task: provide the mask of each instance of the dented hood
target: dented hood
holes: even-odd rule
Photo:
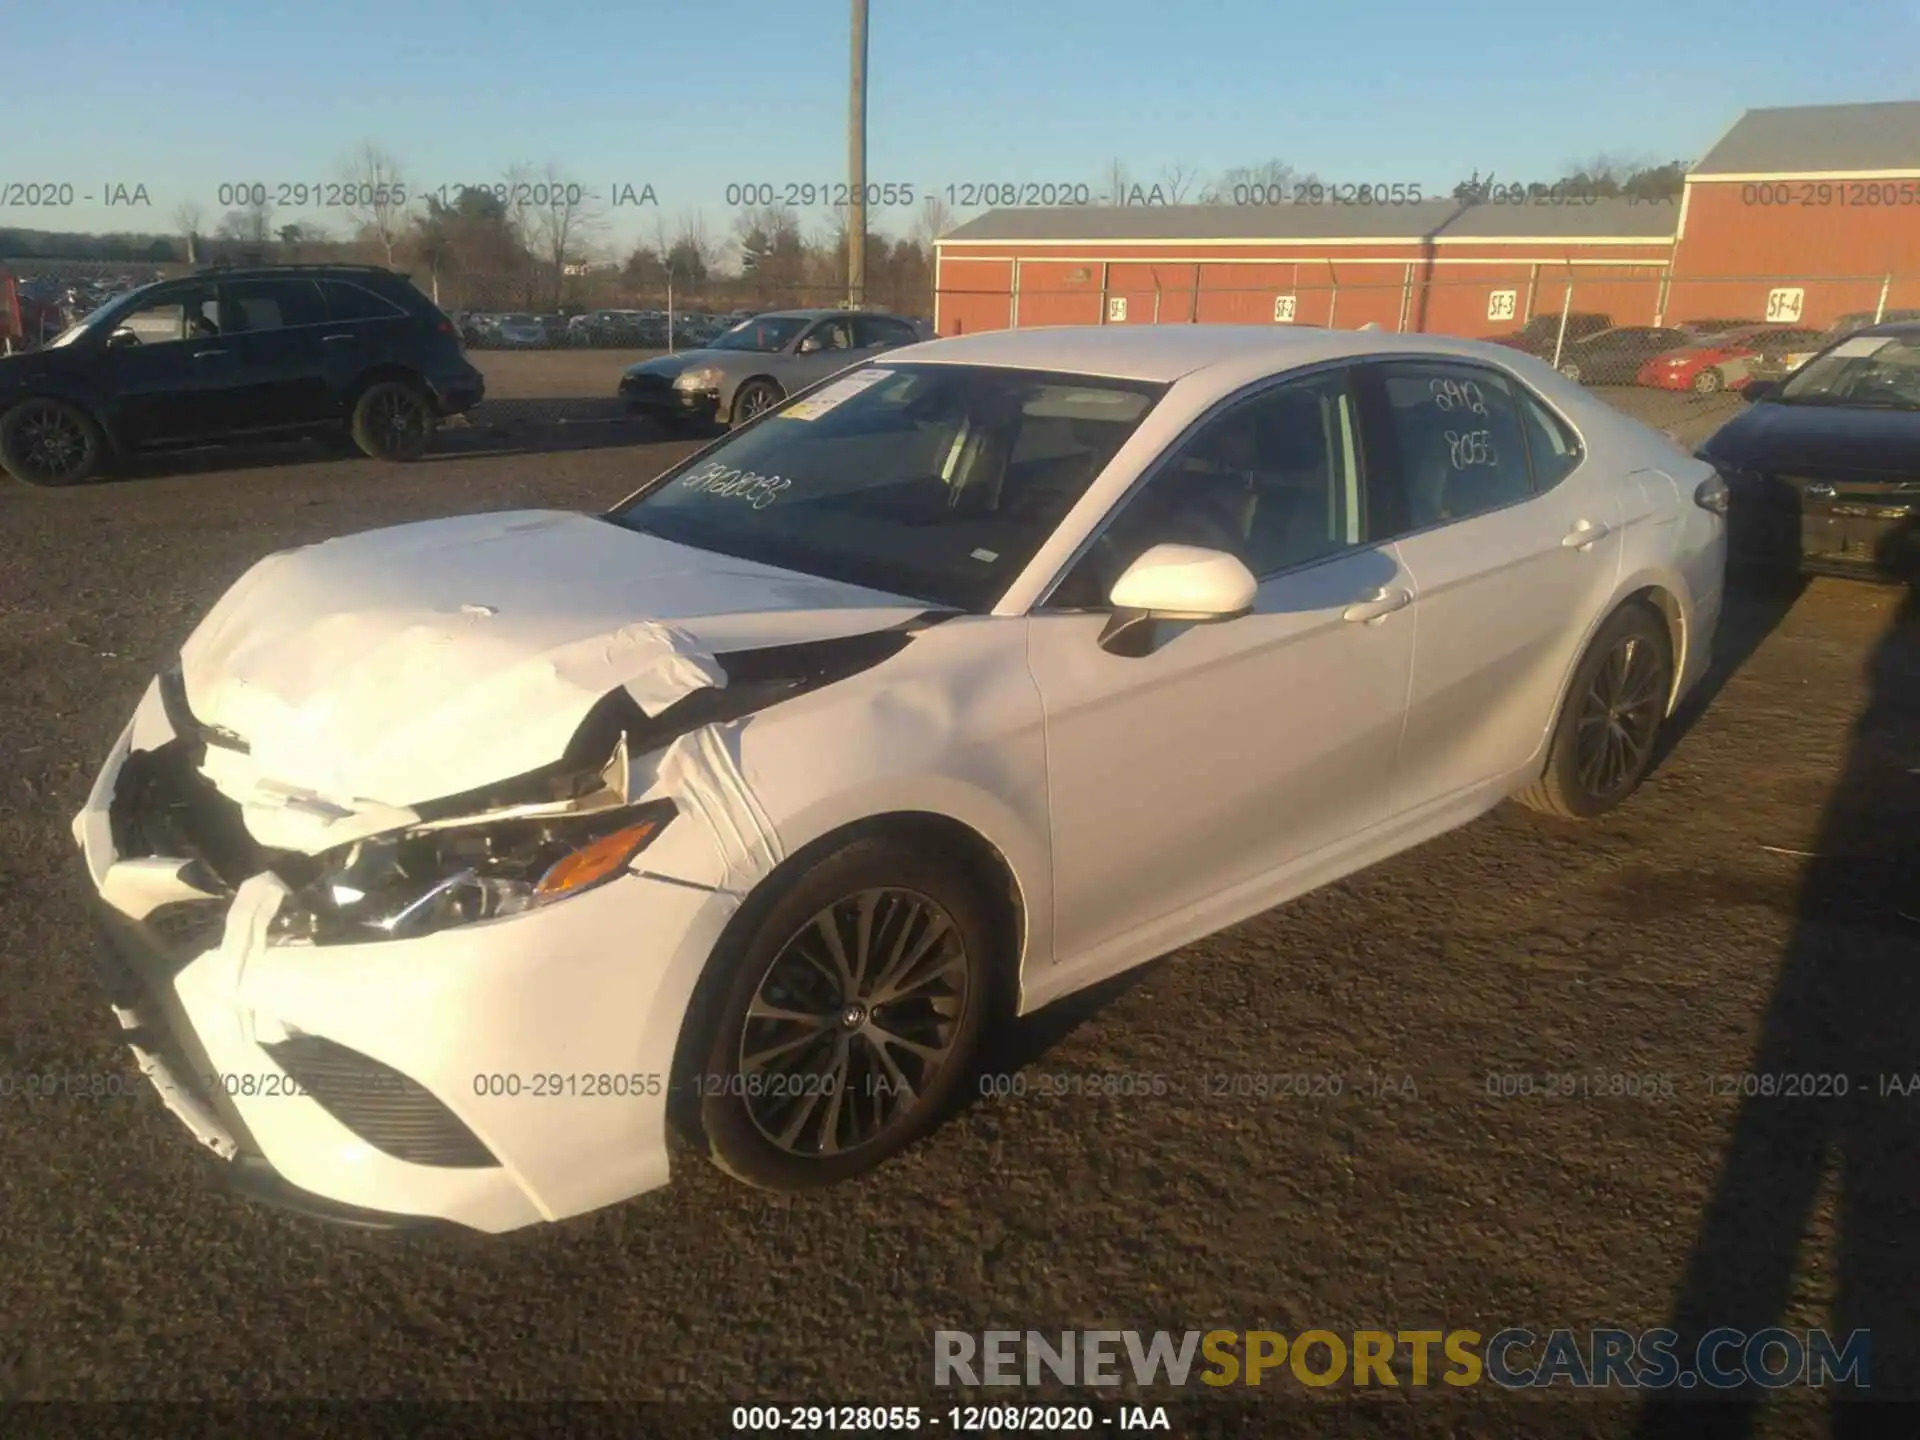
[[[239,580],[191,635],[180,656],[185,700],[200,724],[230,733],[245,749],[210,747],[208,773],[225,790],[271,791],[346,808],[405,807],[511,778],[557,760],[588,711],[606,694],[624,687],[649,715],[702,686],[726,684],[713,653],[860,634],[897,624],[925,609],[907,599],[690,549],[573,512],[517,511],[417,523],[356,535],[269,556]]]

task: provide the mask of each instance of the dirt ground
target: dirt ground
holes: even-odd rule
[[[208,1187],[212,1166],[152,1097],[0,1099],[0,1398],[686,1398],[895,1404],[927,1393],[934,1329],[1390,1329],[1783,1326],[1873,1330],[1875,1393],[1920,1392],[1920,1095],[1883,1094],[1881,1076],[1920,1073],[1920,613],[1906,593],[1822,580],[1799,592],[1742,592],[1731,601],[1714,674],[1645,790],[1618,813],[1585,827],[1509,809],[1157,963],[1094,996],[1031,1019],[1002,1041],[990,1069],[1025,1077],[1023,1098],[980,1098],[926,1142],[867,1181],[812,1197],[751,1192],[683,1152],[670,1187],[600,1214],[500,1239],[369,1239],[247,1207]],[[229,583],[267,551],[405,519],[505,507],[607,505],[686,451],[619,424],[491,428],[489,420],[416,467],[391,468],[302,448],[180,457],[72,493],[0,490],[0,1073],[134,1073],[93,979],[68,823],[146,681]],[[1635,1434],[1633,1410],[1557,1397],[1504,1430],[1486,1405],[1425,1391],[1373,1417],[1385,1433]],[[582,401],[610,393],[620,356],[484,356],[499,402]],[[1215,1098],[1210,1076],[1332,1076],[1309,1096]],[[1748,1075],[1845,1075],[1843,1098],[1760,1095]],[[1264,1415],[1289,1433],[1336,1433],[1330,1411],[1282,1409],[1289,1381]],[[1106,1074],[1166,1078],[1159,1097],[1083,1094]],[[1824,1433],[1819,1416],[1793,1407],[1762,1416],[1760,1434]]]

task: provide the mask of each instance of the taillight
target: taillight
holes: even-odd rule
[[[1725,516],[1730,509],[1730,491],[1726,481],[1716,472],[1697,486],[1694,495],[1694,501],[1700,507],[1718,515]]]

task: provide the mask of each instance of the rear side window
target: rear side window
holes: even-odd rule
[[[226,301],[232,312],[227,329],[247,332],[257,332],[322,323],[326,317],[318,283],[309,279],[274,278],[233,281],[226,287]]]
[[[1447,363],[1397,362],[1377,367],[1387,424],[1396,452],[1396,470],[1405,531],[1416,531],[1456,521],[1522,501],[1533,493],[1519,404],[1504,379],[1488,369]]]
[[[910,327],[902,322],[882,317],[863,316],[855,319],[857,344],[863,347],[878,345],[902,345],[915,343],[918,337]]]
[[[404,313],[398,306],[359,285],[343,281],[328,280],[319,282],[325,298],[327,317],[334,321],[355,321],[400,318]]]
[[[1520,394],[1521,411],[1525,427],[1535,489],[1543,492],[1556,486],[1577,468],[1584,456],[1580,442],[1569,426],[1530,393],[1522,390]]]

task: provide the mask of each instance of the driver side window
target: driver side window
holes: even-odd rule
[[[801,343],[800,350],[804,353],[845,350],[853,348],[852,330],[849,321],[841,319],[822,322],[813,329]]]
[[[211,286],[195,286],[166,292],[119,319],[115,332],[130,330],[142,347],[210,337],[219,334],[217,295]]]
[[[1105,608],[1113,585],[1138,557],[1157,544],[1191,545],[1230,552],[1261,578],[1362,545],[1366,532],[1357,440],[1357,415],[1344,369],[1268,388],[1215,414],[1166,456],[1144,487],[1129,498],[1055,593],[1051,605],[1072,608]]]

